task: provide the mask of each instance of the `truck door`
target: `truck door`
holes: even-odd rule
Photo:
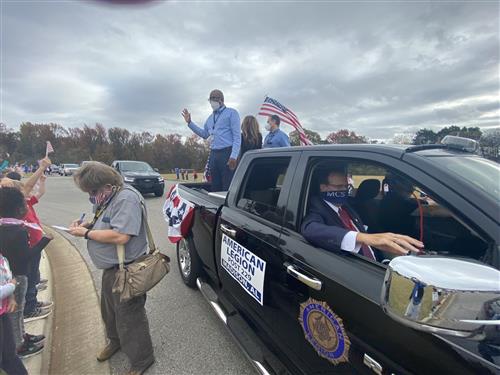
[[[265,315],[272,321],[275,343],[300,372],[312,374],[364,373],[368,374],[449,373],[471,374],[475,365],[472,360],[458,354],[454,348],[436,336],[414,330],[397,322],[384,313],[380,306],[380,298],[386,266],[354,253],[328,251],[310,244],[300,233],[300,221],[307,210],[308,198],[314,194],[314,169],[318,161],[334,164],[346,163],[350,169],[371,179],[383,180],[385,164],[392,171],[405,171],[415,180],[426,184],[442,196],[452,197],[452,191],[439,186],[439,182],[415,169],[409,168],[401,161],[374,153],[361,156],[360,152],[332,152],[304,151],[296,171],[292,190],[283,209],[287,210],[277,253],[270,257],[267,266],[273,271],[266,275],[267,285],[265,307],[269,312]],[[360,186],[357,180],[355,188]],[[471,347],[477,344],[470,342]]]
[[[272,332],[271,328],[274,323],[275,309],[270,305],[272,300],[268,293],[272,288],[270,284],[273,280],[270,275],[276,272],[274,257],[278,255],[278,251],[283,218],[286,211],[277,208],[284,207],[300,152],[281,152],[270,157],[253,157],[247,166],[243,165],[237,169],[244,172],[240,176],[236,176],[232,186],[240,184],[238,191],[230,190],[226,205],[221,210],[216,239],[216,260],[223,291],[233,304],[265,332]]]

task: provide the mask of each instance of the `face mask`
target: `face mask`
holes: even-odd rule
[[[218,110],[220,107],[220,106],[219,102],[215,101],[212,101],[211,99],[210,104],[213,110],[214,111]]]
[[[324,200],[335,205],[340,206],[346,203],[347,202],[348,194],[348,190],[341,190],[339,191],[334,191],[322,192],[321,194]]]
[[[265,128],[267,131],[271,131],[271,125],[266,123]]]
[[[112,195],[113,191],[113,190],[109,191],[106,191],[100,192],[95,195],[91,195],[89,196],[89,200],[91,204],[99,206],[101,205]]]

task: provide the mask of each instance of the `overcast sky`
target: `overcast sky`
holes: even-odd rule
[[[40,123],[55,122],[69,128],[99,122],[107,127],[120,126],[135,131],[145,130],[155,133],[177,132],[187,136],[189,132],[179,113],[185,107],[189,108],[195,121],[202,124],[210,113],[208,92],[217,87],[225,93],[226,104],[237,109],[241,116],[256,113],[266,94],[280,101],[295,112],[305,127],[325,135],[343,127],[372,138],[391,138],[394,133],[410,131],[423,127],[437,128],[448,125],[492,127],[499,126],[499,2],[358,2],[169,2],[155,2],[147,6],[103,6],[97,1],[2,1],[2,49],[1,121],[16,129],[23,120]],[[266,119],[259,117],[262,131]],[[282,130],[292,131],[286,124]]]

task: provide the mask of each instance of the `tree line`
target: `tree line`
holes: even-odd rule
[[[55,151],[50,157],[55,164],[66,163],[79,163],[85,160],[95,160],[110,164],[115,160],[139,160],[147,162],[152,166],[158,168],[163,172],[169,171],[176,167],[203,170],[209,153],[208,144],[195,135],[185,139],[179,134],[158,134],[154,135],[146,131],[142,132],[131,132],[125,128],[114,127],[107,129],[101,124],[96,124],[92,126],[85,125],[80,128],[71,128],[67,129],[57,124],[35,124],[26,122],[21,124],[18,131],[13,131],[0,123],[0,153],[9,154],[9,160],[13,162],[33,164],[45,154],[46,141],[50,141]]]
[[[414,133],[397,134],[387,143],[406,144],[419,145],[440,143],[443,138],[448,135],[453,135],[472,139],[479,142],[481,154],[485,157],[500,162],[500,128],[495,128],[483,133],[479,127],[461,127],[452,125],[441,128],[438,132],[427,128],[423,128]],[[304,130],[307,136],[314,144],[338,144],[385,143],[375,140],[371,140],[364,136],[359,135],[354,132],[347,129],[341,129],[322,138],[319,133],[305,129]],[[292,145],[297,146],[301,143],[297,131],[290,132],[290,141]]]
[[[107,129],[100,123],[93,126],[84,125],[80,128],[66,128],[58,124],[37,124],[26,122],[21,124],[17,132],[0,123],[0,156],[8,154],[10,162],[34,163],[45,154],[46,141],[50,141],[56,152],[50,156],[55,164],[66,163],[79,163],[85,160],[96,160],[109,164],[114,160],[142,160],[164,172],[170,171],[176,167],[203,170],[209,153],[209,144],[197,136],[183,137],[178,134],[152,134],[146,131],[140,132],[132,132],[124,128],[114,127]],[[472,138],[480,141],[483,152],[492,159],[499,161],[500,131],[489,132],[485,134],[477,127],[462,128],[455,126],[447,126],[436,132],[430,129],[422,129],[409,137],[402,138],[396,142],[418,144],[437,143],[446,135],[450,134]],[[344,128],[331,133],[324,138],[317,132],[305,129],[306,136],[315,144],[378,143]],[[299,145],[299,138],[296,131],[291,131],[290,136],[291,145]]]

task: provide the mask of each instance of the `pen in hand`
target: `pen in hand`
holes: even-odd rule
[[[79,226],[80,225],[82,224],[86,214],[84,213],[83,213],[78,221]]]

